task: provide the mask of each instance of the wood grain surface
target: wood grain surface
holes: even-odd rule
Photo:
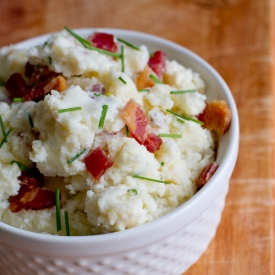
[[[230,182],[230,188],[222,218],[216,235],[205,253],[184,275],[268,275],[275,274],[274,263],[274,198],[273,194],[274,178],[274,84],[273,58],[274,38],[274,1],[269,0],[141,0],[137,1],[123,0],[70,0],[62,1],[50,0],[46,1],[32,0],[15,1],[11,0],[0,0],[0,46],[18,42],[31,37],[61,30],[67,24],[70,28],[93,27],[106,27],[130,29],[149,33],[166,38],[190,49],[208,61],[223,77],[232,91],[239,111],[241,136],[238,160]]]

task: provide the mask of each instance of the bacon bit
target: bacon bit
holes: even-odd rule
[[[148,122],[144,113],[140,106],[134,99],[130,99],[122,110],[121,112],[121,116],[123,120],[127,126],[130,133],[132,137],[133,137],[141,144],[143,144],[144,140],[144,136],[146,127],[148,123]]]
[[[216,171],[218,167],[218,164],[214,162],[212,163],[211,163],[207,166],[206,167],[201,173],[199,177],[196,182],[196,185],[198,189],[202,188],[210,179]]]
[[[206,107],[203,112],[203,113],[198,116],[198,119],[204,123],[204,127],[210,131],[214,130],[218,132],[220,134],[225,134],[228,130],[230,126],[231,122],[231,112],[227,104],[224,100],[214,100],[211,102],[206,103]]]
[[[43,82],[47,80],[57,76],[58,74],[55,72],[49,70],[48,66],[39,66],[30,64],[30,62],[27,62],[25,66],[25,76],[35,83],[39,82]]]
[[[28,86],[27,86],[26,82],[20,73],[15,73],[10,76],[5,85],[5,87],[12,98],[16,98],[17,97],[21,98],[22,97],[29,92]]]
[[[147,149],[149,152],[154,153],[158,150],[159,150],[161,144],[163,143],[161,138],[153,133],[150,133],[145,140],[143,144]]]
[[[155,84],[155,82],[149,77],[152,73],[154,76],[154,73],[152,69],[147,65],[146,65],[143,70],[139,75],[137,79],[137,85],[136,85],[138,90],[142,89],[147,88],[153,87]]]
[[[33,169],[29,172],[22,171],[21,175],[17,178],[21,181],[20,185],[20,189],[17,195],[13,196],[10,196],[9,200],[10,204],[9,208],[13,212],[17,212],[23,209],[27,210],[30,209],[35,210],[39,210],[51,207],[55,205],[55,195],[53,191],[45,190],[41,188],[44,182],[44,177],[37,169]]]
[[[61,76],[57,76],[57,77],[53,79],[46,83],[42,83],[31,88],[29,92],[24,96],[23,97],[24,101],[29,101],[33,100],[36,101],[43,100],[46,94],[47,94],[53,89],[57,90],[57,91],[61,92],[67,88],[67,84],[65,78]]]
[[[9,207],[12,212],[18,212],[23,209],[28,210],[30,209],[35,210],[40,210],[53,207],[55,204],[55,194],[53,191],[47,190],[37,187],[30,188],[26,186],[22,187],[24,188],[21,187],[19,193],[15,196],[11,196],[9,200],[10,201],[10,205]]]
[[[88,171],[92,174],[96,181],[98,181],[101,176],[105,173],[107,169],[111,167],[113,164],[113,163],[108,157],[103,149],[100,146],[98,147],[87,155],[84,159],[84,162]]]
[[[110,34],[109,34],[97,32],[94,33],[88,37],[88,39],[92,44],[92,46],[105,50],[113,52],[116,52],[117,50],[117,45],[114,40],[114,36]]]
[[[160,80],[162,80],[164,71],[165,71],[166,63],[165,65],[166,59],[166,55],[161,51],[156,51],[153,56],[149,59],[148,64],[148,65],[157,75]]]
[[[17,178],[22,182],[20,183],[21,187],[26,186],[30,188],[37,187],[42,187],[44,183],[44,176],[37,170],[33,171],[32,169],[32,172],[28,172],[22,171],[20,176]]]
[[[95,92],[99,94],[104,94],[105,93],[105,89],[103,85],[98,83],[98,84],[93,85],[92,88],[92,92]]]

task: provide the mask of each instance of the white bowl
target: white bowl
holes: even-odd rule
[[[55,236],[30,232],[15,228],[0,222],[0,265],[1,275],[26,274],[38,274],[42,275],[55,274],[67,274],[130,275],[159,275],[164,274],[179,275],[186,271],[191,265],[195,263],[207,247],[214,236],[221,217],[229,184],[229,180],[236,162],[239,142],[239,124],[237,111],[233,97],[227,85],[218,73],[206,62],[194,53],[183,47],[158,37],[138,32],[115,29],[99,29],[138,45],[143,44],[147,45],[150,51],[161,50],[166,53],[168,60],[175,59],[186,67],[189,67],[200,74],[206,85],[206,92],[208,99],[224,99],[228,104],[232,113],[232,123],[228,132],[220,138],[218,146],[217,161],[219,168],[207,184],[188,201],[173,211],[151,222],[134,228],[119,232],[102,235],[73,237]],[[18,47],[29,47],[45,41],[48,35],[44,35],[18,44]],[[96,29],[77,29],[76,32],[85,37],[92,33]]]

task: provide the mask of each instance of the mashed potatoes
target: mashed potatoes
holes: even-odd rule
[[[141,74],[151,61],[150,53],[145,44],[136,49],[115,39],[114,44],[117,48],[111,51],[117,55],[112,55],[85,47],[71,34],[65,30],[54,34],[43,44],[26,49],[18,49],[12,46],[1,48],[0,53],[0,80],[6,84],[15,72],[21,75],[30,91],[43,83],[45,94],[42,98],[27,99],[18,92],[12,95],[8,86],[1,87],[0,113],[3,124],[0,131],[0,218],[2,222],[26,230],[44,233],[65,235],[65,225],[62,217],[62,231],[56,231],[55,206],[23,207],[18,212],[11,209],[9,201],[17,195],[21,205],[30,198],[19,196],[23,186],[30,184],[29,175],[33,169],[37,169],[44,183],[36,188],[52,191],[59,190],[61,195],[61,218],[66,210],[69,215],[71,235],[84,235],[105,233],[128,229],[151,221],[169,212],[182,204],[195,194],[197,190],[195,182],[203,169],[214,160],[215,144],[212,133],[204,128],[197,120],[197,116],[205,109],[204,82],[197,73],[173,60],[165,59],[161,75],[149,65],[152,75],[162,80],[152,83],[153,78],[147,79],[151,85],[144,84],[142,92],[137,85]],[[97,177],[89,167],[88,156],[99,147],[108,159],[109,166]],[[122,113],[131,99],[138,106],[139,116],[130,118],[135,122],[128,125]],[[66,82],[66,87],[60,90],[53,84],[48,92],[45,88],[56,75],[62,76]],[[148,149],[145,140],[151,133],[159,143],[153,151]],[[142,141],[135,137],[138,133],[140,120],[145,132],[140,137]],[[25,74],[27,61],[34,71],[31,77]],[[27,171],[29,179],[24,182],[20,176]],[[105,118],[101,122],[104,106],[108,107]],[[170,91],[190,90],[179,94],[170,94]],[[185,116],[192,119],[182,119],[170,112]],[[42,79],[46,70],[48,76]],[[137,132],[130,132],[137,126]],[[101,163],[100,157],[95,162]],[[13,103],[8,101],[14,97]]]

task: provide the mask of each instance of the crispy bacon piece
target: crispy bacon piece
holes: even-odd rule
[[[151,56],[148,62],[148,66],[154,71],[160,80],[162,80],[165,69],[166,63],[165,65],[166,59],[166,55],[161,51],[156,51],[153,56]]]
[[[209,180],[213,175],[216,171],[218,167],[218,164],[214,162],[213,162],[206,166],[206,167],[201,173],[196,182],[196,185],[198,189],[202,188]]]
[[[23,209],[27,210],[29,209],[36,210],[40,210],[53,207],[55,204],[55,194],[54,192],[49,190],[45,190],[39,187],[34,187],[30,188],[26,186],[20,188],[18,195],[10,197],[10,207],[9,207],[12,212],[18,212]]]
[[[145,140],[143,144],[147,149],[149,152],[154,153],[158,150],[159,150],[160,146],[162,143],[162,139],[158,136],[153,133],[150,133]]]
[[[100,146],[98,147],[87,155],[84,159],[84,162],[88,171],[92,174],[96,181],[105,173],[107,169],[111,167],[113,164],[113,163],[108,157],[103,149]]]
[[[23,96],[24,101],[30,101],[32,100],[36,101],[43,100],[46,94],[47,94],[53,89],[58,91],[61,92],[67,88],[67,84],[65,78],[61,76],[57,76],[57,77],[53,79],[48,82],[44,83],[42,83],[31,88],[30,89],[28,93]]]
[[[21,184],[18,194],[9,198],[10,205],[9,207],[12,212],[17,212],[23,209],[27,210],[30,209],[35,210],[39,210],[51,207],[55,205],[55,195],[53,191],[47,190],[42,189],[43,184],[44,180],[44,176],[37,171],[39,170],[35,170],[31,172],[25,172],[23,171],[18,179],[21,181],[20,186]]]
[[[114,36],[110,34],[104,33],[96,32],[94,33],[88,37],[88,39],[92,44],[92,46],[105,50],[113,52],[116,52],[117,50],[117,45],[114,40]]]
[[[49,70],[48,66],[43,66],[33,65],[29,63],[31,62],[27,62],[25,66],[25,76],[35,83],[39,82],[43,82],[50,79],[55,77],[59,75],[55,72]]]
[[[214,130],[218,132],[220,134],[225,134],[228,130],[230,126],[231,122],[231,111],[228,106],[226,102],[223,100],[213,100],[213,101],[206,103],[206,107],[203,112],[198,117],[198,119],[204,123],[204,127],[210,131]]]
[[[153,87],[155,84],[155,82],[149,77],[151,73],[152,74],[154,75],[154,74],[153,70],[147,65],[146,65],[143,70],[139,75],[137,79],[137,85],[136,83],[137,89],[141,89]]]
[[[141,144],[143,144],[144,140],[144,136],[146,127],[148,123],[147,119],[143,111],[140,106],[134,99],[130,99],[122,110],[121,112],[121,116],[123,120],[127,126],[130,133],[132,137],[133,137]]]
[[[26,82],[20,73],[15,73],[10,76],[5,85],[5,87],[8,92],[12,98],[18,97],[19,98],[23,97],[23,96],[29,92],[29,89],[26,83]]]

